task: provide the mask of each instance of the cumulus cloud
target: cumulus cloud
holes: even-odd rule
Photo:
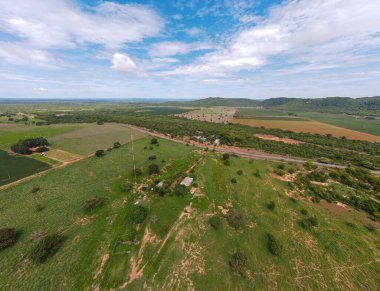
[[[208,50],[213,48],[213,46],[209,44],[196,42],[197,43],[188,43],[177,41],[169,41],[167,42],[162,42],[156,43],[151,46],[149,50],[149,55],[155,57],[164,57],[178,55],[182,55],[187,54],[193,51],[195,51]]]
[[[242,70],[256,69],[270,63],[271,59],[275,57],[288,58],[287,62],[305,62],[318,65],[336,63],[343,65],[342,61],[357,60],[359,55],[368,53],[372,49],[376,49],[380,44],[380,35],[379,31],[380,21],[378,14],[380,10],[380,1],[376,0],[359,1],[355,0],[293,0],[272,9],[266,18],[258,19],[254,27],[243,29],[233,36],[225,48],[207,54],[191,65],[179,67],[163,74],[220,74]]]
[[[139,75],[143,74],[142,70],[138,68],[136,64],[127,54],[115,53],[113,57],[111,62],[112,64],[111,68],[115,70],[127,73],[139,74]]]
[[[17,36],[34,46],[40,48],[73,48],[87,43],[100,44],[109,48],[117,48],[128,42],[141,41],[144,37],[155,36],[162,30],[164,23],[157,13],[151,9],[141,5],[125,4],[118,4],[111,2],[102,2],[93,8],[82,9],[69,0],[35,0],[31,1],[19,0],[11,1],[0,1],[0,30],[7,33]]]

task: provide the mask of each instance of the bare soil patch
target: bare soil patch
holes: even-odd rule
[[[276,136],[264,134],[255,134],[255,136],[261,139],[266,140],[281,142],[282,142],[289,144],[302,144],[303,142],[288,138],[281,138]]]

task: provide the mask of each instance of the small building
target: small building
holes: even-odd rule
[[[161,181],[155,186],[158,188],[162,188],[163,186],[163,181]]]
[[[220,146],[220,139],[215,139],[214,144],[216,146]]]
[[[188,187],[192,184],[193,180],[193,178],[189,177],[185,177],[180,184],[185,186]]]

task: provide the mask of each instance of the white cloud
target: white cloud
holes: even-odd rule
[[[196,42],[197,43],[188,43],[177,41],[171,41],[169,42],[164,42],[156,43],[151,46],[149,50],[149,55],[155,57],[164,57],[178,55],[182,55],[187,54],[193,51],[195,51],[208,50],[213,48],[213,46],[209,44]]]
[[[158,35],[164,26],[163,20],[151,9],[141,5],[125,4],[118,4],[111,2],[103,2],[94,8],[80,9],[73,1],[65,0],[35,0],[31,1],[19,0],[7,1],[0,1],[0,30],[4,32],[10,33],[23,39],[33,46],[40,48],[72,48],[89,43],[100,44],[110,48],[116,48],[122,46],[124,43],[140,41],[145,37],[154,36]]]
[[[187,74],[191,75],[204,74],[220,74],[247,69],[255,69],[270,63],[273,57],[287,58],[282,62],[305,62],[320,65],[332,65],[337,62],[341,65],[346,65],[349,59],[356,60],[358,56],[367,54],[369,50],[378,48],[380,44],[380,36],[379,32],[380,22],[379,12],[380,8],[380,1],[376,0],[359,1],[355,0],[293,0],[272,9],[267,18],[257,20],[256,26],[242,30],[232,37],[227,47],[207,54],[191,65],[179,67],[163,74]],[[346,62],[342,63],[343,58]]]
[[[128,55],[119,53],[115,53],[113,56],[112,60],[112,64],[111,68],[115,70],[120,71],[126,73],[142,74],[142,70],[138,68],[136,64]]]
[[[190,36],[196,36],[201,34],[202,32],[202,30],[200,28],[196,27],[191,27],[193,28],[186,29],[185,32]]]

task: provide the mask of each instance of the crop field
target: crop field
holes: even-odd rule
[[[195,110],[180,114],[177,114],[178,117],[182,117],[183,118],[196,120],[203,121],[218,123],[226,123],[231,121],[237,109],[233,108],[213,107],[215,108],[204,108]]]
[[[0,150],[0,186],[17,180],[36,173],[49,168],[49,164],[42,161],[38,161],[32,158],[16,156],[8,154],[6,151]]]
[[[87,126],[86,124],[76,124],[54,125],[45,126],[25,125],[7,125],[3,124],[5,125],[0,125],[0,148],[8,150],[10,146],[14,144],[21,139],[33,138],[38,137],[43,137],[48,138],[59,135],[65,133]]]
[[[53,147],[58,148],[73,153],[81,155],[88,155],[93,153],[99,149],[106,149],[113,146],[114,142],[126,143],[131,141],[131,133],[134,140],[137,140],[147,135],[145,134],[128,128],[127,126],[119,124],[104,124],[102,125],[92,125],[60,135],[50,139],[49,140]]]
[[[296,132],[314,133],[323,134],[332,134],[333,136],[340,137],[344,136],[349,139],[370,141],[371,142],[380,142],[380,136],[378,136],[366,133],[335,126],[325,123],[314,121],[296,121],[274,120],[252,119],[241,119],[235,118],[230,122],[257,127],[263,126],[267,128],[278,128],[284,130],[288,130]]]
[[[268,109],[252,108],[238,108],[234,116],[236,118],[249,118],[266,117],[270,116],[275,117],[287,117],[289,116],[287,112],[279,110]]]
[[[309,112],[299,113],[300,116],[312,119],[318,121],[341,127],[374,135],[380,135],[380,118],[374,119],[368,119],[361,117],[357,117],[349,115],[343,114],[318,113]]]
[[[132,169],[133,169],[131,143],[118,148],[113,150],[100,158],[92,157],[45,174],[37,179],[32,179],[1,192],[0,223],[1,227],[14,227],[20,231],[20,239],[17,244],[0,252],[0,285],[6,290],[64,290],[75,289],[79,290],[90,289],[92,285],[99,282],[94,278],[101,265],[102,257],[112,250],[119,238],[119,233],[125,231],[128,224],[126,220],[127,203],[133,200],[128,194],[120,190],[120,184],[128,180],[133,180]],[[148,156],[156,155],[164,177],[180,175],[189,167],[196,157],[191,147],[160,140],[159,145],[149,148],[150,138],[145,138],[134,142],[136,167],[143,169],[143,175],[138,178],[138,184],[141,180],[152,179],[146,173],[149,163]],[[43,264],[32,263],[25,255],[34,243],[30,241],[31,235],[40,230],[49,233],[58,232],[66,236],[62,247],[55,255]],[[187,200],[174,197],[166,197],[161,205],[161,213],[169,212],[166,216],[169,222],[176,208],[180,209]],[[85,201],[96,196],[106,199],[103,207],[89,213],[84,213],[82,208]],[[119,255],[111,253],[112,259],[120,259],[129,267],[129,255],[125,253]],[[117,280],[122,281],[128,277],[128,270],[119,269]],[[108,285],[115,285],[119,281],[111,281]],[[104,272],[111,267],[106,265]]]
[[[76,160],[78,160],[82,156],[65,151],[58,149],[52,149],[45,153],[45,156],[50,159],[59,162],[70,162]]]

